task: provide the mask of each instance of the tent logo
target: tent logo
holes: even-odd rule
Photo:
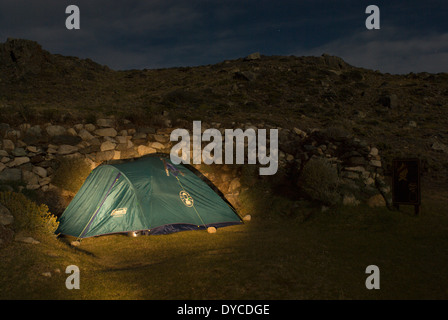
[[[114,210],[113,210],[111,214],[111,216],[115,217],[119,217],[124,216],[127,212],[127,208],[119,208]]]
[[[180,191],[179,195],[180,197],[180,198],[185,205],[185,206],[190,207],[192,207],[194,203],[194,201],[192,197],[185,191]]]

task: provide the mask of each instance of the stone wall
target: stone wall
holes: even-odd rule
[[[14,128],[7,124],[0,124],[0,185],[12,181],[24,183],[26,189],[46,191],[56,188],[52,182],[59,159],[68,158],[76,158],[85,159],[90,165],[92,169],[104,162],[131,159],[158,152],[169,153],[173,143],[169,141],[172,128],[135,127],[131,122],[124,120],[119,123],[114,119],[98,119],[95,124],[88,123],[69,126],[62,124],[51,124],[35,125],[26,123]],[[314,129],[304,131],[298,128],[286,129],[279,128],[279,170],[284,167],[295,168],[300,172],[308,161],[314,157],[324,157],[337,168],[341,180],[351,187],[346,189],[354,191],[343,195],[344,204],[355,204],[376,200],[377,205],[385,205],[384,197],[388,198],[390,189],[384,181],[381,159],[377,148],[338,129],[328,129],[324,130]],[[241,166],[220,165],[219,170],[209,171],[204,164],[194,166],[212,182],[233,205],[238,206],[238,197],[241,191]],[[233,127],[245,129],[258,127],[248,123],[235,123]],[[209,127],[220,127],[219,123],[203,124],[203,130]]]

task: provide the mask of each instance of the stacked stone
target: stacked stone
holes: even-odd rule
[[[27,189],[47,191],[53,187],[51,183],[59,158],[76,158],[85,159],[94,168],[105,161],[137,158],[146,155],[160,152],[169,153],[174,143],[170,141],[171,128],[136,127],[127,120],[119,125],[114,118],[97,119],[95,124],[78,124],[69,127],[58,124],[35,125],[23,124],[16,128],[12,128],[7,124],[0,124],[0,184],[10,181],[23,181]],[[279,169],[292,166],[300,170],[312,157],[321,157],[326,159],[336,167],[342,181],[358,194],[365,194],[363,199],[354,198],[353,194],[344,195],[346,204],[355,204],[365,201],[378,194],[387,195],[391,190],[384,181],[384,173],[378,149],[340,129],[314,129],[302,130],[298,128],[277,128],[261,123],[255,125],[251,123],[232,123],[233,128],[250,129],[268,129],[267,136],[269,145],[269,129],[278,129],[278,140]],[[238,205],[238,197],[241,191],[240,168],[223,165],[219,170],[204,174],[234,205]],[[206,123],[202,122],[202,129],[217,128],[224,135],[224,130],[218,122]],[[196,167],[201,171],[208,172],[201,166],[207,166],[203,164]],[[245,150],[245,163],[247,164],[247,150]],[[203,142],[203,148],[210,142]]]

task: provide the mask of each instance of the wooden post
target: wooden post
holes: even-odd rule
[[[410,205],[414,205],[414,211],[415,215],[419,214],[421,202],[420,169],[420,160],[415,158],[408,159],[394,159],[392,165],[393,169],[392,186],[393,205],[399,211],[399,204]]]

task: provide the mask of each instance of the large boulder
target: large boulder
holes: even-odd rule
[[[4,70],[3,74],[12,76],[17,78],[31,74],[39,74],[46,63],[52,60],[52,55],[45,51],[37,42],[28,40],[8,38],[6,42],[0,45],[0,67]]]

